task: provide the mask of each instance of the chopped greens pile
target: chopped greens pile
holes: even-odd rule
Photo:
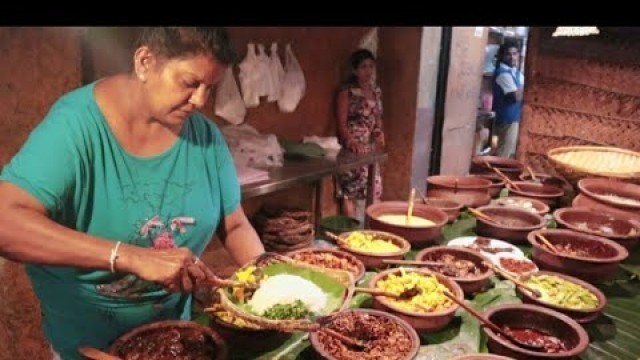
[[[305,306],[303,302],[299,300],[295,300],[293,303],[285,304],[277,304],[271,307],[264,312],[262,316],[269,319],[276,320],[290,320],[301,319],[306,317],[311,314],[310,310]]]

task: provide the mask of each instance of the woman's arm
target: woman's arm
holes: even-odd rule
[[[364,145],[360,144],[353,139],[347,125],[348,111],[349,102],[348,95],[348,89],[344,89],[338,94],[336,114],[338,119],[338,134],[343,140],[344,146],[352,152],[357,153],[362,153],[368,151]]]
[[[8,182],[0,182],[0,256],[19,262],[46,265],[63,266],[110,271],[110,258],[115,242],[76,231],[63,226],[48,218],[48,210],[34,197],[20,187]],[[158,251],[125,244],[121,244],[117,252],[118,258],[115,262],[115,269],[120,272],[132,273],[146,280],[160,283],[168,288],[178,289],[182,288],[181,269],[192,260],[192,253],[186,248]]]
[[[238,206],[237,209],[223,219],[219,233],[226,248],[234,259],[239,265],[243,265],[253,259],[264,253],[265,249],[257,233],[247,218],[241,206]]]

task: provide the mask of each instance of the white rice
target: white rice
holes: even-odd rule
[[[289,304],[299,300],[311,311],[318,314],[326,305],[327,301],[327,295],[316,285],[312,282],[298,276],[282,274],[270,277],[262,282],[248,303],[256,314],[262,315],[268,309],[277,304]]]

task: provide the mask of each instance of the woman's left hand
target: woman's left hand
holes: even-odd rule
[[[380,132],[379,132],[375,138],[374,141],[378,149],[384,149],[385,145],[385,140],[384,133]]]

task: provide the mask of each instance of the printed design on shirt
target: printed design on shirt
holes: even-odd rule
[[[131,244],[142,247],[154,248],[159,250],[176,248],[186,245],[188,229],[196,224],[196,218],[189,216],[176,216],[169,214],[161,214],[160,211],[163,205],[178,204],[184,203],[184,198],[192,189],[191,183],[181,184],[169,181],[161,181],[161,182],[137,184],[123,187],[124,201],[127,205],[131,204],[146,207],[153,215],[137,222],[133,225],[135,230],[129,237]],[[158,284],[143,280],[132,274],[127,274],[110,283],[96,285],[96,291],[104,296],[116,298],[136,298],[150,292],[161,291],[162,287]],[[157,189],[164,189],[163,194],[170,194],[163,199]]]

